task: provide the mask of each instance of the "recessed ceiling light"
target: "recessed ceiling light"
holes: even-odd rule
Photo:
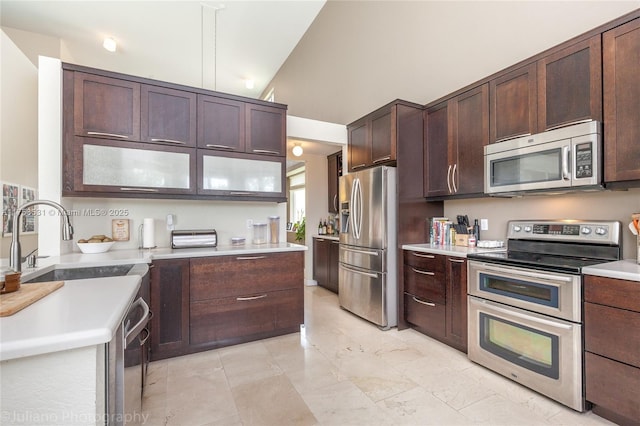
[[[117,49],[117,45],[116,41],[112,38],[110,37],[106,37],[103,42],[103,48],[110,52],[115,52]]]
[[[253,89],[255,85],[254,80],[250,79],[246,79],[245,82],[245,87],[248,89]]]

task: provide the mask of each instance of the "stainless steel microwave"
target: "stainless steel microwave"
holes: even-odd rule
[[[531,192],[590,190],[603,189],[602,130],[601,122],[589,121],[536,134],[484,146],[485,170],[485,194],[508,196]]]

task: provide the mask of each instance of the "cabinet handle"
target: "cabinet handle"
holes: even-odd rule
[[[434,276],[435,274],[434,272],[424,271],[418,270],[414,268],[411,269],[416,273],[422,274],[425,275]]]
[[[532,134],[527,132],[528,133],[524,133],[512,136],[505,137],[500,139],[497,139],[493,142],[496,143],[501,142],[509,140],[527,136],[529,136]]]
[[[594,121],[591,119],[584,119],[582,120],[578,120],[567,123],[557,125],[546,128],[546,130],[545,131],[557,129],[577,124],[589,122]]]
[[[339,245],[340,244],[339,241],[336,241],[332,240],[331,243],[334,244],[338,244]]]
[[[454,165],[453,170],[451,176],[452,184],[454,193],[457,193],[456,180],[457,163],[455,164]]]
[[[151,141],[154,142],[163,142],[176,144],[180,144],[184,145],[188,143],[186,142],[175,140],[159,138],[152,138]]]
[[[233,150],[234,148],[230,146],[214,144],[207,144],[204,146],[211,148],[226,149]]]
[[[281,153],[277,151],[268,150],[256,149],[251,150],[255,153],[267,154],[271,154],[278,155]]]
[[[244,257],[236,257],[236,260],[252,260],[263,259],[267,257],[265,256],[246,256]]]
[[[420,300],[417,297],[413,296],[413,300],[418,303],[432,307],[434,307],[437,305],[434,303],[428,302]]]
[[[434,259],[436,257],[433,255],[425,254],[421,254],[414,252],[412,252],[413,255],[417,257],[426,258]]]
[[[460,263],[464,263],[465,261],[466,260],[454,259],[449,258],[448,260],[451,262]]]
[[[255,195],[255,192],[246,192],[232,191],[228,194],[233,195]]]
[[[316,241],[323,242],[327,240],[320,238],[316,238]]]
[[[352,170],[353,168],[354,170],[358,168],[361,168],[366,166],[366,164],[362,163],[364,164],[355,165],[357,166],[352,166]]]
[[[98,132],[90,131],[86,133],[88,134],[86,135],[95,136],[103,136],[114,137],[118,138],[129,139],[129,136],[117,134],[108,133],[102,132]]]
[[[160,191],[158,189],[148,188],[135,188],[125,187],[121,187],[120,190],[123,191],[135,191],[152,192],[156,192]]]
[[[248,301],[260,299],[268,297],[267,296],[267,294],[264,294],[259,296],[243,297],[237,297],[236,300],[239,301]]]
[[[451,188],[450,179],[450,175],[452,166],[450,165],[448,166],[447,175],[447,180],[448,190],[450,194],[452,192]]]
[[[379,158],[375,160],[373,160],[374,165],[375,164],[380,162],[387,161],[391,159],[391,157],[392,156],[388,155],[387,156]]]
[[[334,200],[333,202],[334,206],[334,210],[336,211],[338,210],[337,199],[337,194],[334,194]]]

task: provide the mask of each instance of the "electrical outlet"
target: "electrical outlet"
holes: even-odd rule
[[[482,231],[486,231],[489,229],[488,220],[489,219],[480,219],[480,228]]]
[[[247,229],[251,229],[253,225],[253,220],[251,219],[247,219],[246,223]]]

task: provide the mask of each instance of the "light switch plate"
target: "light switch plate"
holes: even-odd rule
[[[488,219],[480,219],[480,229],[483,231],[485,231],[489,229],[488,223]]]

